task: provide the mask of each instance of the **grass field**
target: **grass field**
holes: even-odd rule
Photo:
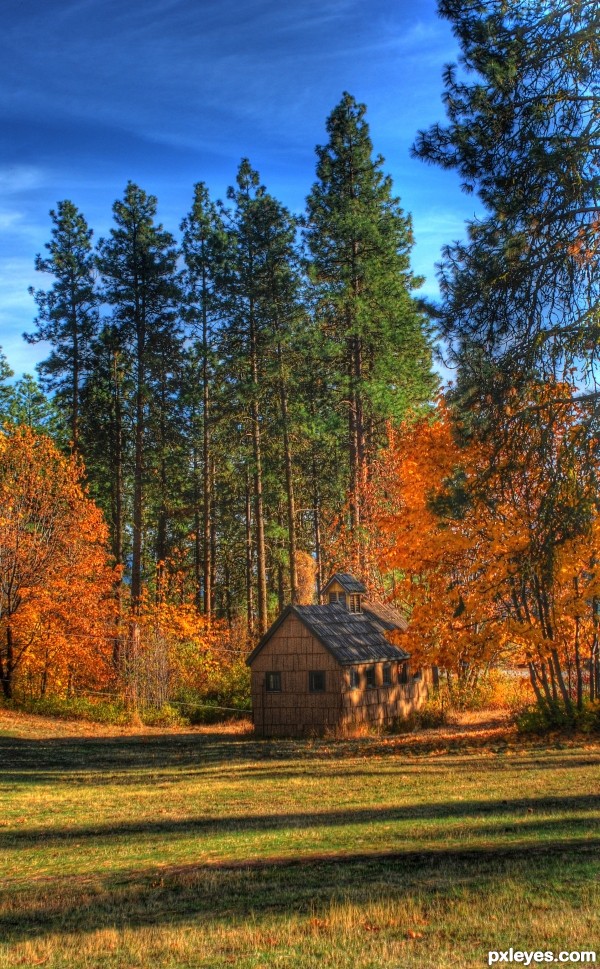
[[[46,966],[50,969],[107,969],[111,967],[187,967],[397,969],[483,966],[490,949],[597,950],[600,964],[600,742],[591,740],[520,740],[504,725],[478,730],[477,725],[401,737],[347,741],[256,741],[242,730],[134,733],[0,713],[0,767],[2,774],[0,817],[0,967]]]

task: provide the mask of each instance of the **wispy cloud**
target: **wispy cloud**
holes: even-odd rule
[[[5,195],[15,195],[21,193],[29,192],[42,186],[47,181],[47,176],[43,169],[29,165],[19,164],[0,167],[0,192]]]

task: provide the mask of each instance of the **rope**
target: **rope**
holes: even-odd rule
[[[179,701],[166,701],[171,706],[188,707],[194,709],[201,708],[211,710],[218,710],[242,714],[248,714],[252,712],[250,708],[233,708],[211,704],[194,703]],[[97,696],[97,697],[108,698],[123,699],[119,694],[101,692],[87,691],[84,695],[88,697]]]

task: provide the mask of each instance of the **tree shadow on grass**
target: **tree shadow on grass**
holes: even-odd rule
[[[499,816],[505,819],[502,824],[518,821],[521,828],[527,820],[530,827],[551,823],[534,815],[559,814],[554,824],[564,828],[567,824],[593,826],[600,823],[600,798],[594,795],[561,795],[529,798],[470,800],[414,803],[388,807],[362,808],[345,808],[341,810],[290,812],[271,814],[190,816],[182,818],[159,818],[128,822],[65,826],[35,827],[0,831],[0,850],[43,849],[70,843],[79,845],[85,841],[95,845],[138,838],[150,840],[183,836],[213,837],[250,832],[268,832],[389,823],[433,821],[439,822],[439,836],[444,837],[444,822],[491,818],[500,825]]]
[[[504,876],[529,882],[531,889],[546,883],[550,874],[572,885],[576,879],[593,878],[592,865],[598,866],[599,838],[584,842],[558,840],[494,848],[428,849],[412,852],[353,853],[345,855],[321,855],[309,859],[271,858],[264,861],[159,867],[112,876],[76,876],[38,879],[30,888],[9,898],[5,890],[6,907],[0,914],[0,935],[6,943],[30,940],[61,932],[86,933],[108,927],[118,929],[179,924],[193,919],[210,920],[214,923],[234,923],[251,916],[257,921],[279,914],[309,917],[327,911],[332,901],[341,900],[361,906],[382,899],[399,902],[416,892],[453,895],[458,884],[473,892],[492,887]]]
[[[144,771],[167,771],[171,774],[219,770],[220,774],[245,768],[258,777],[261,769],[270,776],[287,772],[292,776],[306,772],[316,763],[327,766],[328,776],[336,762],[359,758],[382,757],[387,765],[395,761],[408,771],[418,765],[410,763],[412,758],[436,756],[434,763],[448,763],[455,767],[467,762],[471,771],[495,770],[507,751],[506,743],[490,742],[478,736],[466,746],[461,740],[451,744],[433,734],[399,740],[373,739],[333,741],[265,740],[223,735],[217,733],[161,734],[153,736],[29,739],[0,736],[0,773],[5,783],[45,783],[56,774],[84,775],[86,783],[120,783],[124,777],[127,784],[146,783],[146,778],[139,775]],[[600,763],[600,749],[582,757],[581,751],[539,745],[512,748],[513,756],[505,762],[513,769],[556,769],[560,766],[592,766]],[[472,756],[485,749],[491,756],[477,760]]]

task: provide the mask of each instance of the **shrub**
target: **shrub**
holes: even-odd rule
[[[186,716],[178,709],[169,703],[165,703],[159,709],[153,709],[149,708],[142,711],[140,717],[143,724],[147,726],[158,727],[182,727],[190,725],[190,718]]]
[[[71,697],[67,698],[50,695],[46,697],[36,699],[28,698],[19,698],[10,704],[11,708],[37,715],[116,725],[126,725],[130,720],[130,716],[121,701],[114,701],[102,698],[94,699],[87,697]]]
[[[531,705],[522,710],[516,720],[518,730],[522,733],[542,734],[558,730],[564,731],[571,730],[577,730],[585,733],[600,732],[600,701],[587,702],[581,711],[575,710],[573,716],[569,716],[563,708],[551,709],[547,707],[543,708],[538,705]]]
[[[389,729],[389,732],[399,734],[411,733],[425,729],[431,729],[445,725],[448,721],[448,706],[444,702],[443,697],[438,694],[427,701],[419,710],[413,711],[406,717],[395,719]]]

